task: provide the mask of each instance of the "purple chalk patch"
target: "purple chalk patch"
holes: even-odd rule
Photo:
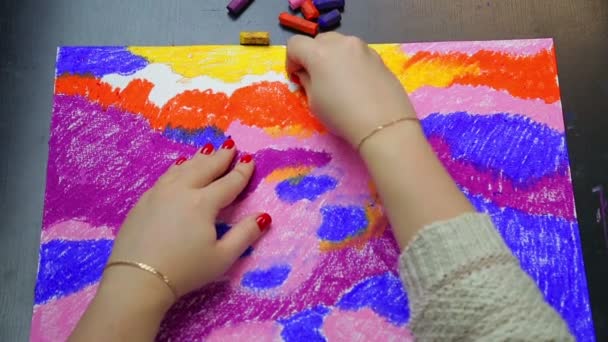
[[[337,9],[335,9],[331,11],[322,15],[318,18],[318,23],[322,30],[323,29],[328,29],[333,27],[340,23],[341,19],[342,19],[340,11]]]

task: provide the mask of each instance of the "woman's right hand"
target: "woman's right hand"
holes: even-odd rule
[[[379,55],[360,39],[352,36],[346,36],[333,32],[318,35],[315,39],[298,35],[291,38],[287,46],[287,71],[294,81],[301,84],[306,91],[312,111],[335,133],[356,147],[363,138],[378,126],[403,117],[416,117],[403,86],[385,65]]]

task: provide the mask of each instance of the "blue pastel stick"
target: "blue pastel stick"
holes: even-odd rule
[[[318,23],[321,29],[328,29],[333,27],[340,23],[341,19],[342,19],[340,11],[337,9],[335,9],[331,11],[322,15],[318,18]]]
[[[343,9],[345,5],[345,0],[314,0],[313,2],[315,6],[320,11],[329,11],[335,9]]]

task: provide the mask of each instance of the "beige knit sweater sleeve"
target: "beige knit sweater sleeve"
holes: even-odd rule
[[[567,341],[573,339],[561,317],[547,304],[533,280],[521,269],[518,261],[512,254],[493,225],[488,216],[480,214],[466,214],[448,221],[435,223],[422,229],[400,256],[400,273],[408,294],[411,313],[410,328],[419,341],[483,340],[488,341],[522,340],[531,341]]]

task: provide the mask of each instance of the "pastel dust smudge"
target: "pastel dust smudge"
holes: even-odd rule
[[[245,192],[219,215],[216,233],[219,239],[250,212],[272,211],[274,227],[243,254],[222,279],[181,299],[164,318],[157,340],[210,340],[327,341],[410,340],[408,296],[397,275],[398,248],[364,165],[348,145],[331,135],[310,112],[304,93],[288,80],[284,70],[285,47],[253,48],[238,46],[195,46],[187,47],[71,47],[58,49],[52,123],[39,266],[32,326],[32,341],[65,340],[91,300],[121,223],[139,198],[179,156],[192,154],[207,142],[219,147],[229,136],[234,139],[240,152],[254,154],[256,171]],[[539,287],[548,303],[563,317],[578,341],[590,341],[594,338],[569,167],[553,42],[546,39],[372,45],[408,92],[435,153],[479,211],[489,213],[510,248]]]

